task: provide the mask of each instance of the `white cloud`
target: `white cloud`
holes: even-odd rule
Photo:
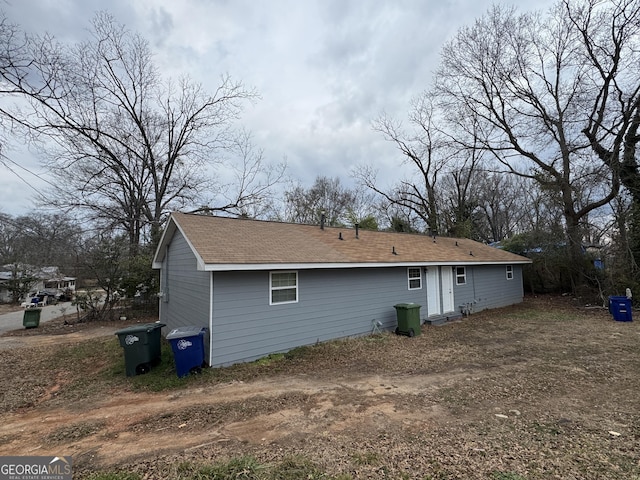
[[[4,8],[10,19],[35,32],[49,31],[66,42],[86,38],[90,20],[96,10],[107,9],[121,22],[147,39],[156,55],[156,62],[164,74],[175,77],[186,74],[212,91],[218,83],[221,75],[226,73],[258,89],[263,99],[245,110],[242,121],[269,160],[276,162],[287,156],[291,175],[309,185],[317,175],[341,176],[347,183],[350,169],[363,162],[380,167],[390,182],[402,159],[392,146],[371,130],[370,122],[384,111],[401,118],[406,118],[410,99],[428,87],[438,62],[441,45],[462,25],[470,23],[492,4],[492,0],[381,0],[374,2],[367,0],[277,0],[266,2],[250,0],[113,0],[107,4],[97,0],[13,0]],[[527,8],[548,7],[550,0],[530,1]],[[13,207],[2,206],[10,214]]]

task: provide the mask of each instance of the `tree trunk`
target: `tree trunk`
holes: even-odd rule
[[[582,250],[582,232],[579,223],[579,218],[572,212],[565,212],[566,227],[568,244],[567,247],[567,263],[571,290],[574,294],[576,291],[576,287],[584,283],[586,278],[586,259]]]

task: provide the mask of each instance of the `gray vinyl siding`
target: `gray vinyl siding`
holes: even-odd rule
[[[210,299],[213,312],[210,351],[206,335],[206,350],[211,352],[211,366],[221,366],[258,359],[271,353],[283,352],[296,347],[339,338],[370,334],[376,322],[382,322],[381,329],[392,330],[396,328],[396,313],[394,305],[400,303],[416,303],[421,305],[421,319],[427,315],[427,294],[424,270],[422,268],[422,288],[413,290],[408,289],[408,271],[406,267],[298,270],[298,302],[270,306],[270,271],[203,272],[197,270],[196,258],[181,233],[177,231],[168,247],[161,273],[161,290],[167,295],[160,300],[160,320],[167,325],[165,333],[176,327],[193,325],[207,327],[209,322]],[[514,278],[507,281],[505,265],[489,266],[466,266],[466,285],[453,285],[455,309],[466,302],[474,302],[474,311],[499,307],[521,302],[523,298],[522,269],[521,265],[513,265]]]
[[[209,314],[210,284],[210,273],[197,270],[197,263],[194,255],[181,233],[177,231],[168,247],[168,251],[163,263],[161,274],[161,290],[167,298],[160,298],[160,321],[167,325],[166,332],[180,326],[193,326],[208,327]]]
[[[269,305],[269,272],[215,272],[213,292],[214,304],[212,346],[212,366],[219,366],[256,359],[275,352],[283,352],[295,347],[338,338],[372,333],[375,321],[381,321],[383,329],[394,329],[396,325],[395,303],[424,303],[426,289],[408,290],[406,267],[387,268],[323,270],[298,270],[298,302],[279,305]]]
[[[506,265],[480,265],[476,266],[466,266],[466,285],[456,285],[454,280],[454,298],[458,312],[461,304],[473,303],[473,311],[476,312],[487,309],[502,307],[522,302],[524,297],[522,271],[522,265],[513,265],[513,279],[506,280]]]

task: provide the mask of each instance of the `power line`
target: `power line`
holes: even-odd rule
[[[10,171],[23,182],[26,184],[37,193],[40,194],[40,191],[36,188],[28,181],[20,175],[17,171],[12,168],[9,164],[12,164],[51,186],[55,188],[55,185],[40,175],[36,173],[21,165],[15,161],[5,155],[0,153],[0,162]]]

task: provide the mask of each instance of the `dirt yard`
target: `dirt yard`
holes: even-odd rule
[[[38,329],[17,331],[0,338],[0,375],[3,409],[0,419],[0,455],[73,455],[75,478],[85,478],[95,472],[136,472],[143,478],[181,478],[180,465],[202,465],[250,455],[266,466],[293,457],[308,459],[329,477],[433,479],[640,479],[640,328],[637,322],[614,322],[605,309],[579,307],[575,301],[564,297],[528,298],[524,305],[480,313],[444,327],[423,327],[423,335],[413,338],[385,334],[312,346],[260,362],[223,369],[212,369],[161,388],[141,377],[125,378],[121,350],[113,333],[123,324],[65,326],[55,322]],[[162,367],[144,377],[176,376]]]

